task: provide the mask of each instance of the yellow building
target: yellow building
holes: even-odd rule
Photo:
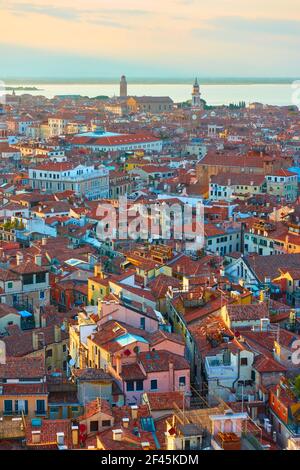
[[[133,158],[125,162],[124,167],[125,171],[130,171],[135,169],[135,168],[144,166],[146,162],[145,161]]]
[[[24,357],[16,358],[8,357],[6,362],[0,364],[0,415],[4,417],[22,416],[28,416],[31,418],[47,415],[48,401],[48,392],[46,382],[44,362],[43,358],[40,356],[35,358]]]
[[[103,274],[102,266],[99,264],[94,266],[94,276],[88,279],[88,305],[98,305],[98,299],[102,299],[108,295],[110,291],[108,278],[106,278],[104,272]]]

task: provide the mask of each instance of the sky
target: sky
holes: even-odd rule
[[[0,0],[0,29],[1,79],[9,78],[44,77],[86,78],[119,76],[123,73],[130,77],[187,77],[191,76],[208,77],[296,77],[300,78],[300,0],[214,0],[209,2],[205,0],[7,0]]]

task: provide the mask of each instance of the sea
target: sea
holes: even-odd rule
[[[287,106],[295,104],[295,97],[300,87],[300,82],[296,83],[292,80],[291,81],[260,83],[246,81],[230,81],[222,83],[202,83],[199,79],[200,85],[201,95],[208,105],[227,105],[244,101],[248,104],[252,102],[259,102],[265,104],[283,106]],[[42,95],[48,98],[52,98],[57,95],[78,95],[90,97],[94,97],[102,95],[111,97],[118,96],[119,90],[119,86],[118,82],[106,82],[102,80],[97,83],[89,83],[85,81],[76,83],[64,82],[29,81],[15,80],[12,82],[8,81],[4,83],[10,87],[23,87],[36,88],[36,90],[15,90],[17,95],[28,93],[32,95]],[[170,96],[174,102],[182,102],[191,99],[192,86],[193,82],[176,83],[173,79],[169,84],[165,81],[161,83],[157,82],[133,83],[128,82],[128,95],[135,96]]]

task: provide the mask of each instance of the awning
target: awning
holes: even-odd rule
[[[20,311],[18,312],[21,317],[23,318],[27,318],[32,316],[33,315],[29,312],[24,310],[25,311]]]

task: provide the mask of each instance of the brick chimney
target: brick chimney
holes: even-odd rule
[[[61,341],[61,327],[59,325],[55,325],[54,328],[54,341],[57,343]]]
[[[170,391],[174,391],[174,363],[172,359],[169,363],[169,389]]]
[[[74,446],[78,445],[79,439],[79,427],[77,426],[72,426],[72,442]]]
[[[37,332],[33,330],[32,333],[32,340],[33,348],[35,351],[39,349],[39,337]]]
[[[122,371],[122,361],[120,356],[117,356],[116,359],[116,371],[118,375],[120,375]]]

